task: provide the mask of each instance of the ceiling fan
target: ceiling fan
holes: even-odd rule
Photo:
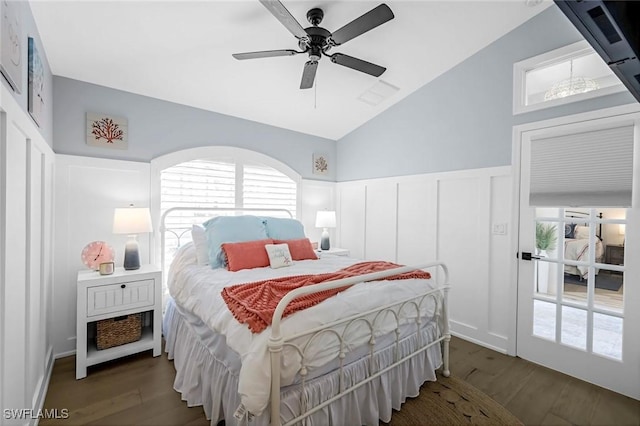
[[[231,55],[238,60],[294,55],[307,53],[309,58],[304,67],[301,81],[300,89],[307,89],[313,87],[318,62],[324,54],[334,63],[377,77],[383,74],[386,68],[342,53],[327,54],[331,48],[341,45],[354,38],[394,18],[394,14],[386,4],[381,4],[332,33],[319,26],[324,16],[324,12],[319,8],[310,9],[307,13],[307,18],[312,26],[304,29],[279,0],[259,0],[298,40],[300,51],[289,49],[239,53]]]

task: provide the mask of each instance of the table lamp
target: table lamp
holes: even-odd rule
[[[124,270],[134,270],[140,268],[140,264],[139,247],[137,239],[137,234],[142,233],[148,233],[152,231],[152,225],[149,208],[140,208],[134,207],[132,203],[130,207],[122,208],[116,208],[114,213],[113,230],[113,234],[126,234],[130,237],[125,246],[124,259]]]
[[[318,228],[324,228],[321,237],[321,244],[320,246],[321,250],[330,250],[330,239],[329,235],[328,228],[336,228],[336,216],[335,211],[329,211],[325,210],[323,211],[318,211],[317,213],[315,226]]]

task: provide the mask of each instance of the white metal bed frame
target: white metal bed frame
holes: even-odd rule
[[[368,383],[433,346],[442,343],[443,347],[443,367],[442,374],[446,377],[450,376],[449,361],[449,345],[451,337],[449,328],[448,307],[449,276],[447,266],[440,261],[416,266],[407,266],[298,288],[286,294],[278,304],[272,317],[271,334],[268,343],[271,368],[271,386],[270,417],[272,426],[287,426],[300,422],[317,411]],[[354,285],[361,282],[379,280],[394,275],[426,268],[440,268],[443,274],[442,280],[436,288],[416,296],[355,315],[284,338],[281,332],[281,324],[284,312],[288,304],[298,297],[330,289]],[[330,333],[340,341],[340,351],[336,356],[339,360],[339,393],[313,407],[306,407],[304,387],[308,373],[305,363],[306,350],[313,340],[324,333]],[[282,351],[285,346],[294,348],[301,359],[301,368],[299,372],[301,379],[301,414],[282,425],[280,417],[281,379],[280,371]],[[369,343],[369,374],[365,379],[345,388],[343,377],[346,342],[345,335],[351,326],[360,322],[365,323],[370,330]],[[376,370],[374,359],[376,339],[376,321],[386,315],[392,315],[395,320],[395,349],[394,362],[384,368]],[[176,228],[184,231],[179,234],[165,226],[166,218],[172,213],[178,211],[224,212],[259,213],[283,213],[293,217],[288,210],[280,209],[234,208],[199,208],[177,207],[169,209],[162,215],[160,228],[161,236],[162,266],[165,260],[165,232],[172,232],[179,240],[188,228]],[[435,301],[434,316],[440,320],[439,337],[428,343],[421,341],[422,306],[430,297]],[[414,311],[416,327],[415,335],[420,343],[414,351],[400,358],[400,338],[401,318],[410,318],[408,310]],[[291,341],[304,336],[310,336],[302,348]],[[335,330],[335,326],[345,326],[341,334]],[[251,413],[244,413],[246,420],[250,419]]]

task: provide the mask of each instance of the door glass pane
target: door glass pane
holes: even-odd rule
[[[621,360],[622,358],[622,330],[623,322],[622,318],[615,317],[598,313],[594,313],[593,345],[593,352],[602,355]]]
[[[592,234],[595,230],[590,222],[591,213],[589,209],[567,209],[564,213],[564,229],[562,257],[565,262],[563,268],[564,281],[563,292],[563,300],[587,305],[587,293],[589,273],[589,267],[591,259],[591,242]],[[598,256],[599,248],[598,240],[594,239],[596,247],[596,257]]]
[[[552,296],[557,293],[558,283],[558,272],[559,264],[553,261],[558,260],[558,248],[561,243],[561,230],[563,225],[558,221],[548,219],[554,217],[558,217],[560,209],[537,208],[536,213],[538,218],[545,218],[536,220],[535,233],[536,255],[539,259],[535,263],[535,275],[534,284],[536,293],[541,295]]]
[[[626,209],[616,208],[602,209],[602,219],[598,229],[603,248],[603,255],[599,263],[606,265],[613,265],[611,270],[606,266],[596,268],[594,300],[594,306],[620,313],[623,311],[624,283],[624,272],[619,269],[625,265],[625,259]],[[606,220],[619,220],[621,223],[607,223]]]
[[[534,300],[534,307],[533,312],[534,316],[533,327],[533,334],[539,337],[555,341],[556,329],[556,304],[542,301],[540,300]]]
[[[600,269],[595,277],[594,306],[599,308],[621,313],[623,312],[624,286],[624,280],[625,276],[623,272]]]
[[[587,326],[587,312],[584,310],[566,306],[562,306],[561,333],[561,342],[567,345],[586,350],[586,344],[587,338],[586,334]]]

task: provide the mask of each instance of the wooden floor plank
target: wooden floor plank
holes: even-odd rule
[[[560,418],[579,424],[588,424],[594,413],[595,406],[602,392],[601,389],[590,384],[571,377],[566,377],[567,382],[556,401],[552,407],[550,412]]]
[[[631,398],[626,397],[606,389],[601,389],[601,393],[599,398],[595,405],[592,417],[588,425],[605,425],[628,426],[640,426],[640,402]]]
[[[547,412],[549,412],[566,383],[557,382],[557,376],[547,369],[537,366],[526,379],[523,386],[508,402],[505,407],[527,425],[537,425],[541,423]]]
[[[504,370],[501,374],[494,377],[484,390],[488,395],[501,404],[506,406],[511,399],[524,387],[536,367],[536,365],[528,361],[513,357],[513,361],[508,368]]]

